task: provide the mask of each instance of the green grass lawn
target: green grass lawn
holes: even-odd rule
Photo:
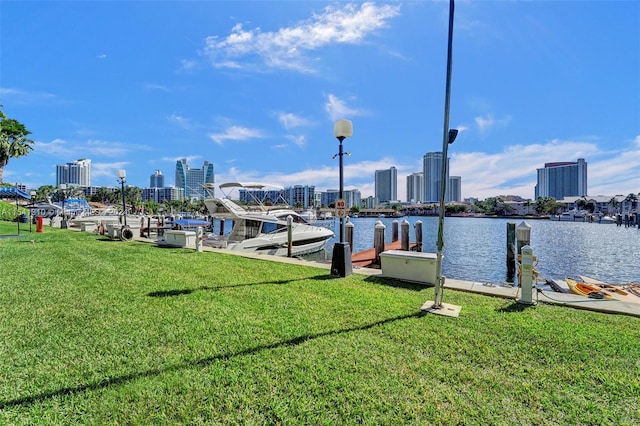
[[[0,240],[0,424],[356,424],[536,424],[632,425],[640,423],[640,318],[598,313],[542,304],[526,308],[514,301],[447,290],[443,301],[462,306],[459,319],[418,313],[424,301],[433,299],[433,289],[354,274],[346,278],[332,278],[327,270],[209,252],[161,248],[146,243],[113,241],[97,235],[45,227],[42,233]],[[15,233],[15,224],[0,221],[0,235]]]

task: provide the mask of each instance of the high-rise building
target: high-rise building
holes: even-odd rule
[[[424,197],[422,202],[427,203],[436,203],[440,201],[442,182],[442,175],[443,159],[442,152],[428,152],[423,158]],[[446,181],[449,182],[449,159],[447,159],[447,166]],[[446,195],[445,193],[445,201],[448,201]]]
[[[544,168],[537,169],[537,183],[535,187],[535,198],[542,197],[552,197],[558,200],[572,196],[582,197],[587,195],[587,163],[583,158],[579,158],[576,162],[561,162],[545,163]]]
[[[391,201],[397,201],[397,172],[396,168],[392,166],[390,169],[380,170],[375,170],[375,198],[380,205]]]
[[[150,177],[150,188],[163,188],[164,186],[164,177],[160,170],[156,170]]]
[[[422,201],[424,194],[423,188],[424,184],[424,174],[421,172],[417,173],[413,173],[406,177],[406,201],[410,203],[417,203]]]
[[[182,200],[184,199],[184,191],[182,188],[164,187],[153,187],[149,188],[144,188],[142,191],[142,197],[143,201],[154,201],[157,203],[162,203],[163,201]]]
[[[80,159],[63,165],[56,165],[56,186],[62,184],[75,185],[85,187],[91,187],[91,159]]]
[[[343,199],[345,200],[346,208],[350,209],[355,206],[361,207],[361,194],[358,189],[344,190],[343,188]],[[335,202],[339,197],[339,190],[335,189],[329,189],[321,193],[321,207],[327,207],[335,203]]]
[[[315,186],[301,185],[295,185],[295,186],[284,189],[286,199],[290,207],[295,207],[298,205],[306,209],[314,206],[315,196]]]
[[[446,201],[457,202],[462,202],[461,187],[461,176],[450,176],[447,187],[447,192]]]
[[[199,169],[196,169],[188,167],[186,159],[181,159],[176,162],[175,183],[175,187],[184,189],[184,197],[190,199],[206,199],[209,195],[206,189],[209,186],[213,186],[214,182],[214,171],[213,164],[205,160],[203,167]]]

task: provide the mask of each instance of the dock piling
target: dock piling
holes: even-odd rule
[[[516,224],[513,222],[508,222],[507,225],[506,255],[507,277],[506,282],[513,283],[515,278],[516,258],[515,254],[516,246]]]
[[[386,228],[382,221],[377,221],[375,225],[374,235],[374,239],[375,257],[374,263],[380,264],[380,253],[384,252],[385,244],[385,230]]]
[[[404,219],[401,225],[401,250],[406,251],[410,250],[409,249],[410,242],[409,241],[409,223],[407,219]]]
[[[422,252],[423,239],[422,226],[422,221],[419,220],[415,222],[414,227],[415,236],[416,242],[416,251],[421,252]]]
[[[399,227],[399,223],[397,219],[392,221],[392,242],[398,241],[398,235],[399,235],[398,231]]]

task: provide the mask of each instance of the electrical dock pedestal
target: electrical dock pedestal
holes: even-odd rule
[[[526,305],[534,305],[537,303],[533,301],[533,277],[534,273],[533,256],[533,249],[527,245],[522,247],[520,279],[520,299],[517,300],[518,303]]]

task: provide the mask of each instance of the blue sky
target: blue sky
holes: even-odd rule
[[[146,187],[154,170],[162,170],[167,184],[173,185],[176,159],[187,158],[190,166],[200,168],[206,159],[215,165],[216,182],[255,181],[281,185],[309,184],[320,190],[338,187],[338,144],[332,128],[337,119],[353,120],[354,135],[345,141],[345,188],[358,188],[364,196],[374,195],[374,170],[398,168],[398,197],[404,201],[406,175],[421,171],[423,154],[442,150],[448,14],[448,1],[395,1],[368,3],[299,1],[13,1],[0,1],[0,102],[8,116],[26,124],[36,145],[30,156],[9,161],[3,180],[33,187],[55,183],[55,165],[90,157],[93,186],[117,186],[116,169],[126,168],[129,184]],[[457,1],[455,14],[450,126],[461,130],[456,142],[449,147],[450,174],[462,176],[462,197],[487,197],[510,194],[533,198],[537,170],[546,162],[575,161],[581,157],[588,162],[588,195],[640,193],[640,1]]]

